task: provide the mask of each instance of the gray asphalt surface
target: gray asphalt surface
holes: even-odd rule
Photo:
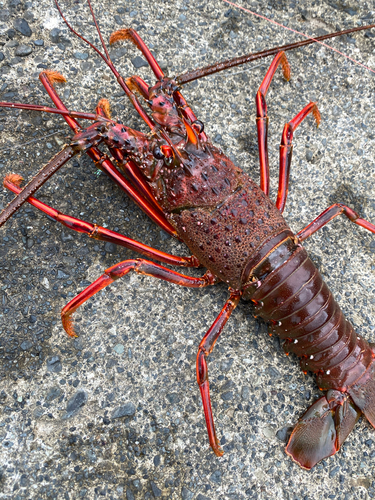
[[[375,430],[362,418],[337,455],[319,463],[310,473],[300,469],[283,451],[286,432],[320,393],[313,379],[300,371],[297,359],[285,357],[277,339],[268,336],[265,325],[252,317],[248,304],[239,304],[208,362],[214,413],[225,455],[219,459],[210,451],[194,373],[197,346],[229,295],[223,284],[204,290],[188,290],[132,274],[96,296],[75,315],[79,339],[71,341],[60,324],[60,308],[110,266],[135,254],[68,231],[27,205],[0,230],[0,499],[138,499],[167,498],[188,500],[247,499],[374,499]],[[278,171],[278,146],[283,125],[311,100],[317,101],[323,117],[318,131],[310,118],[295,133],[292,174],[285,216],[296,233],[332,203],[345,202],[370,221],[375,221],[374,154],[375,138],[374,75],[325,48],[314,46],[289,53],[293,79],[287,84],[278,73],[268,94],[270,124],[271,198],[276,199]],[[101,97],[110,99],[114,115],[132,127],[146,130],[100,58],[65,29],[51,0],[0,2],[0,100],[52,105],[37,77],[42,68],[56,69],[69,79],[59,90],[69,108],[90,112]],[[223,59],[298,40],[297,36],[218,1],[98,1],[93,2],[105,39],[116,29],[130,26],[138,30],[170,76]],[[254,98],[270,59],[187,85],[183,92],[214,141],[255,180],[258,175]],[[187,254],[185,248],[162,232],[86,158],[82,157],[66,166],[37,194],[41,200],[67,213],[111,228],[170,253]],[[365,338],[375,341],[375,237],[345,219],[335,220],[305,243],[346,314]],[[0,112],[0,176],[13,171],[29,179],[67,140],[71,131],[59,117],[6,109]],[[246,2],[247,7],[296,29],[317,35],[375,21],[374,5],[364,1],[288,2]],[[375,33],[361,33],[328,43],[375,69]],[[152,81],[135,48],[124,42],[110,51],[123,76],[137,74]],[[76,28],[98,43],[85,1],[63,3],[65,12]],[[0,194],[1,209],[13,196],[3,190]]]

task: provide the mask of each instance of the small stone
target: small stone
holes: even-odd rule
[[[184,486],[183,485],[181,492],[181,496],[182,500],[192,500],[193,496],[194,496],[193,492],[188,489]]]
[[[62,391],[61,390],[59,387],[52,387],[47,394],[46,399],[46,401],[50,402],[59,397]]]
[[[250,387],[248,386],[243,386],[241,392],[241,396],[244,401],[248,401],[250,398]]]
[[[22,18],[17,18],[14,22],[13,27],[14,25],[15,30],[22,34],[23,35],[29,37],[31,36],[32,32],[26,20]]]
[[[136,489],[140,491],[142,487],[141,484],[140,480],[138,479],[136,479],[132,481],[133,484]]]
[[[233,399],[233,392],[231,391],[227,391],[229,392],[226,392],[221,395],[221,399],[224,401],[229,401]]]
[[[225,372],[229,371],[234,361],[234,359],[232,358],[228,358],[221,362],[221,370]]]
[[[270,414],[272,413],[272,408],[270,404],[267,404],[263,406],[263,411]]]
[[[314,154],[313,151],[309,150],[307,150],[306,153],[306,160],[310,162],[311,160],[312,162],[313,154]]]
[[[37,407],[33,412],[33,416],[36,418],[40,418],[44,413],[44,409],[41,407]]]
[[[92,62],[90,61],[82,61],[81,66],[81,70],[85,72],[90,71],[92,67]]]
[[[336,466],[330,471],[329,476],[330,478],[334,477],[340,470],[340,467],[338,466]]]
[[[26,245],[27,249],[29,249],[33,247],[35,242],[33,238],[27,238],[26,241]]]
[[[61,31],[57,28],[53,28],[50,33],[50,38],[53,43],[59,43],[60,39],[60,37]]]
[[[0,52],[0,62],[4,60],[5,57],[3,52]]]
[[[34,45],[39,46],[44,46],[44,40],[36,40],[32,43],[34,43]]]
[[[58,270],[57,278],[59,279],[68,278],[69,276],[69,274],[67,274],[61,270]]]
[[[44,277],[42,281],[41,280],[41,284],[44,285],[42,286],[48,290],[50,288],[50,284],[48,279],[46,278],[48,277]]]
[[[29,483],[29,479],[27,475],[26,474],[22,474],[20,480],[20,484],[22,487],[26,487]]]
[[[89,54],[84,52],[75,52],[73,55],[76,59],[81,60],[87,60],[89,56]]]
[[[113,61],[117,61],[127,54],[127,48],[125,47],[118,47],[110,51],[110,56],[112,60]]]
[[[25,57],[31,54],[32,52],[32,47],[31,47],[27,45],[19,45],[16,50],[15,55],[21,57]]]
[[[285,427],[281,429],[279,429],[276,433],[276,437],[281,441],[284,443],[286,443],[293,428],[291,427]]]
[[[67,404],[67,412],[70,413],[77,411],[80,408],[86,404],[88,398],[86,392],[84,391],[78,391],[70,398]]]
[[[161,459],[160,455],[156,455],[153,460],[155,466],[159,466],[161,461]]]
[[[47,369],[49,372],[58,373],[62,371],[62,364],[59,356],[57,355],[53,356],[51,356],[51,357],[47,359]]]
[[[161,491],[153,481],[150,481],[151,488],[154,496],[156,497],[160,497],[162,494],[162,492]]]
[[[112,244],[114,243],[108,242],[105,245],[105,251],[108,253],[112,253],[112,254],[114,253],[116,249],[116,245]]]
[[[11,28],[12,29],[7,30],[6,35],[9,37],[7,38],[13,39],[16,35],[16,30],[15,30]]]
[[[136,69],[138,69],[142,67],[147,67],[148,65],[148,64],[144,59],[139,56],[136,56],[135,58],[131,60],[131,62]]]
[[[118,344],[114,347],[114,351],[121,355],[122,354],[124,353],[124,345],[120,344]]]
[[[111,418],[114,419],[124,417],[129,417],[134,415],[136,411],[135,405],[131,402],[129,402],[124,405],[117,408],[112,412]]]
[[[22,350],[25,351],[29,350],[33,345],[33,342],[29,340],[22,342],[20,347],[21,347]]]
[[[221,476],[222,478],[221,471],[219,470],[215,470],[210,477],[210,480],[215,483],[219,485],[221,484]]]
[[[273,378],[280,378],[281,376],[279,371],[274,367],[270,367],[265,371]]]
[[[10,15],[10,13],[8,9],[0,9],[0,21],[5,22],[7,21]]]
[[[135,500],[135,498],[133,492],[128,488],[127,487],[126,494],[126,499],[129,500]]]
[[[178,403],[180,400],[180,395],[177,393],[169,393],[171,394],[167,394],[167,396],[166,396],[168,400],[171,404]]]

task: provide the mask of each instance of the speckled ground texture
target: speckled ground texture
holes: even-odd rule
[[[269,337],[265,325],[252,317],[249,305],[242,302],[234,313],[209,360],[212,398],[218,433],[226,454],[218,460],[209,449],[195,374],[196,347],[229,295],[224,284],[202,290],[191,290],[132,274],[100,293],[76,314],[79,340],[68,339],[60,323],[60,308],[108,267],[135,254],[70,232],[27,205],[0,230],[0,499],[140,499],[165,498],[189,500],[224,499],[374,499],[375,431],[361,418],[339,453],[316,466],[310,473],[301,469],[284,454],[284,441],[290,427],[320,393],[312,377],[301,372],[296,358],[285,356],[277,339]],[[271,198],[275,200],[278,174],[278,146],[283,125],[311,100],[316,100],[323,117],[318,131],[308,118],[295,135],[295,147],[286,217],[296,233],[333,202],[346,202],[368,220],[375,222],[375,138],[374,75],[319,45],[289,53],[293,79],[287,84],[278,73],[268,94],[270,122]],[[115,116],[134,128],[146,129],[99,57],[66,30],[51,0],[28,1],[0,1],[0,100],[51,105],[37,77],[42,68],[56,69],[68,78],[66,85],[59,88],[69,109],[92,111],[100,97],[109,97]],[[170,76],[213,62],[297,40],[298,36],[218,1],[138,1],[93,0],[105,39],[117,28],[131,26],[140,32]],[[270,61],[265,60],[187,85],[183,92],[216,144],[257,181],[258,175],[254,96]],[[40,199],[64,212],[108,227],[169,253],[185,254],[188,250],[162,232],[103,174],[83,156],[65,167],[37,194]],[[305,243],[349,319],[364,337],[375,342],[375,237],[343,218],[335,220]],[[29,178],[55,154],[71,134],[66,124],[59,117],[8,109],[0,111],[0,176],[12,171]],[[274,0],[266,2],[246,1],[243,5],[298,30],[317,35],[375,21],[372,2],[336,0],[302,2]],[[358,34],[330,42],[333,46],[375,69],[375,32]],[[121,43],[110,52],[124,77],[137,73],[151,82],[151,74],[134,47]],[[92,40],[98,41],[84,0],[62,3],[68,18]],[[0,209],[14,196],[2,190],[0,197]]]

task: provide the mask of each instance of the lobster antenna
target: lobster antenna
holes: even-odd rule
[[[104,41],[100,30],[98,24],[93,10],[91,4],[90,0],[87,0],[93,20],[95,24],[100,40],[108,60],[109,61],[111,61],[107,48]]]
[[[99,49],[80,34],[71,26],[65,17],[59,5],[58,0],[54,0],[57,8],[63,20],[69,29],[78,37],[86,43],[93,49],[94,49],[97,53],[105,62],[111,69],[113,72],[114,68],[105,45],[98,27],[91,5],[89,1],[90,10],[94,19],[94,21],[107,57],[104,56],[104,55]]]
[[[290,44],[269,49],[256,53],[245,55],[204,67],[187,72],[176,77],[175,79],[178,84],[182,85],[209,75],[259,59],[274,55],[281,51],[286,51],[312,44],[316,42],[320,42],[327,39],[367,29],[375,28],[375,24],[353,28],[346,30],[328,34],[314,38],[310,37],[304,40]],[[373,72],[375,71],[362,64],[355,61],[357,63]],[[350,60],[354,61],[353,59],[349,58]]]
[[[68,22],[63,14],[61,9],[58,3],[58,0],[54,0],[57,8],[62,18],[67,26],[75,35],[81,39],[97,52],[97,53],[105,62],[115,76],[118,82],[129,98],[137,112],[150,128],[152,131],[155,127],[155,124],[147,114],[135,96],[117,70],[110,59],[102,38],[97,24],[94,15],[90,2],[88,1],[92,15],[94,19],[101,40],[108,58],[96,47],[90,42],[76,31]],[[162,131],[161,133],[165,139],[165,134]]]

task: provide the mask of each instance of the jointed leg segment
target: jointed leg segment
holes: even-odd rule
[[[279,182],[278,193],[276,202],[276,206],[282,213],[285,207],[288,191],[289,178],[293,147],[292,144],[293,134],[296,129],[309,114],[312,113],[319,127],[320,122],[320,114],[315,103],[311,102],[300,111],[289,123],[285,124],[282,136],[280,147],[279,178]]]
[[[375,233],[375,225],[359,217],[359,215],[352,209],[343,204],[334,204],[323,212],[313,221],[305,228],[298,233],[297,235],[300,241],[303,241],[325,225],[334,218],[339,215],[344,215],[352,222],[368,230],[373,233]]]
[[[273,77],[280,63],[282,66],[284,76],[288,81],[290,77],[290,67],[284,52],[280,52],[275,57],[269,68],[257,93],[256,97],[257,119],[258,143],[260,167],[260,186],[266,195],[269,195],[269,186],[270,182],[269,175],[269,167],[267,141],[268,135],[268,122],[267,107],[265,98]]]
[[[68,335],[72,337],[77,336],[75,335],[71,316],[78,307],[95,294],[116,280],[124,276],[133,270],[139,274],[147,275],[153,277],[179,285],[188,287],[199,288],[215,284],[217,279],[209,270],[200,278],[189,277],[149,261],[141,259],[127,260],[113,266],[105,271],[106,272],[71,301],[62,309],[61,316],[63,325]]]
[[[66,215],[33,197],[29,197],[26,201],[69,229],[86,234],[93,239],[110,242],[127,248],[142,254],[147,257],[163,262],[170,265],[189,267],[199,267],[199,261],[195,256],[187,257],[180,257],[165,253],[134,240],[128,237],[103,227],[82,220],[71,216]],[[18,185],[23,180],[20,176],[13,174],[6,177],[4,181],[4,187],[17,194],[22,190]]]
[[[214,322],[203,338],[199,346],[196,363],[197,377],[197,381],[200,389],[209,439],[210,445],[217,456],[223,456],[223,451],[219,444],[216,434],[211,405],[209,389],[208,371],[206,359],[212,351],[215,344],[225,325],[231,314],[238,304],[242,295],[240,291],[232,290],[230,296],[219,315]]]

